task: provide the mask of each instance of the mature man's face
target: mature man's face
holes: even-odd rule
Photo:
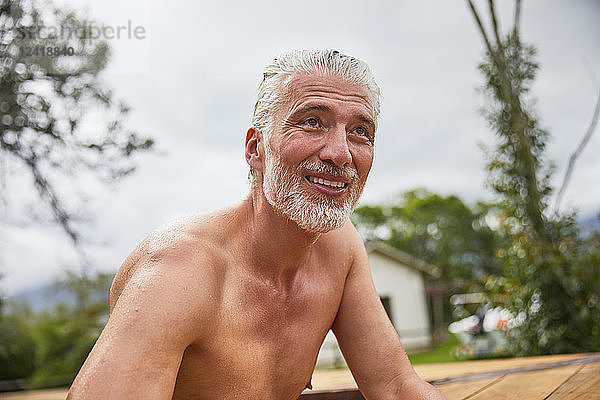
[[[291,80],[285,95],[286,100],[275,113],[272,133],[269,142],[265,144],[266,155],[263,182],[263,191],[268,201],[278,212],[296,222],[302,229],[323,233],[341,227],[351,214],[359,199],[372,164],[375,129],[373,103],[366,88],[345,81],[338,77],[303,74],[297,74]]]

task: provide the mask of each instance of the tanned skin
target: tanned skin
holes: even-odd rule
[[[196,399],[295,400],[310,380],[321,344],[330,328],[335,333],[345,358],[364,396],[373,400],[400,399],[446,399],[441,393],[418,377],[411,366],[397,334],[387,316],[373,285],[365,248],[351,221],[325,234],[304,230],[269,204],[262,190],[262,177],[265,170],[265,138],[260,131],[250,127],[245,139],[245,158],[256,174],[250,194],[240,205],[206,216],[185,218],[168,224],[151,233],[127,258],[117,274],[111,289],[110,319],[73,384],[67,399]],[[358,173],[357,185],[364,186],[373,161],[375,129],[373,107],[367,89],[329,75],[296,74],[292,79],[283,105],[277,109],[270,146],[287,165],[294,167],[304,160],[354,168]],[[318,190],[315,185],[306,180],[306,191]]]

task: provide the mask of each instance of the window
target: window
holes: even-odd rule
[[[394,326],[394,321],[392,317],[391,306],[391,300],[389,296],[380,296],[380,299],[388,316],[388,317]]]

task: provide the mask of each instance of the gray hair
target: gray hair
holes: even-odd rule
[[[369,90],[374,107],[375,118],[380,114],[380,90],[367,63],[354,57],[343,54],[336,50],[294,50],[283,53],[266,66],[263,75],[263,79],[258,88],[256,101],[252,118],[252,125],[263,133],[268,140],[273,128],[273,116],[277,108],[282,102],[280,89],[287,87],[294,73],[301,72],[324,74],[330,73],[352,83],[365,86]]]

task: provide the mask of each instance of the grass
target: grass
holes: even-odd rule
[[[463,361],[465,359],[458,359],[453,356],[453,351],[459,344],[459,342],[455,335],[448,335],[444,341],[434,348],[429,350],[423,350],[412,352],[408,352],[408,356],[412,364],[444,363],[449,362]],[[346,369],[349,367],[345,366],[338,366],[320,367],[317,369],[322,370]]]
[[[419,364],[438,363],[453,362],[460,361],[452,355],[454,349],[459,343],[455,335],[448,335],[446,340],[433,349],[429,350],[414,352],[409,352],[408,356],[412,364]]]

